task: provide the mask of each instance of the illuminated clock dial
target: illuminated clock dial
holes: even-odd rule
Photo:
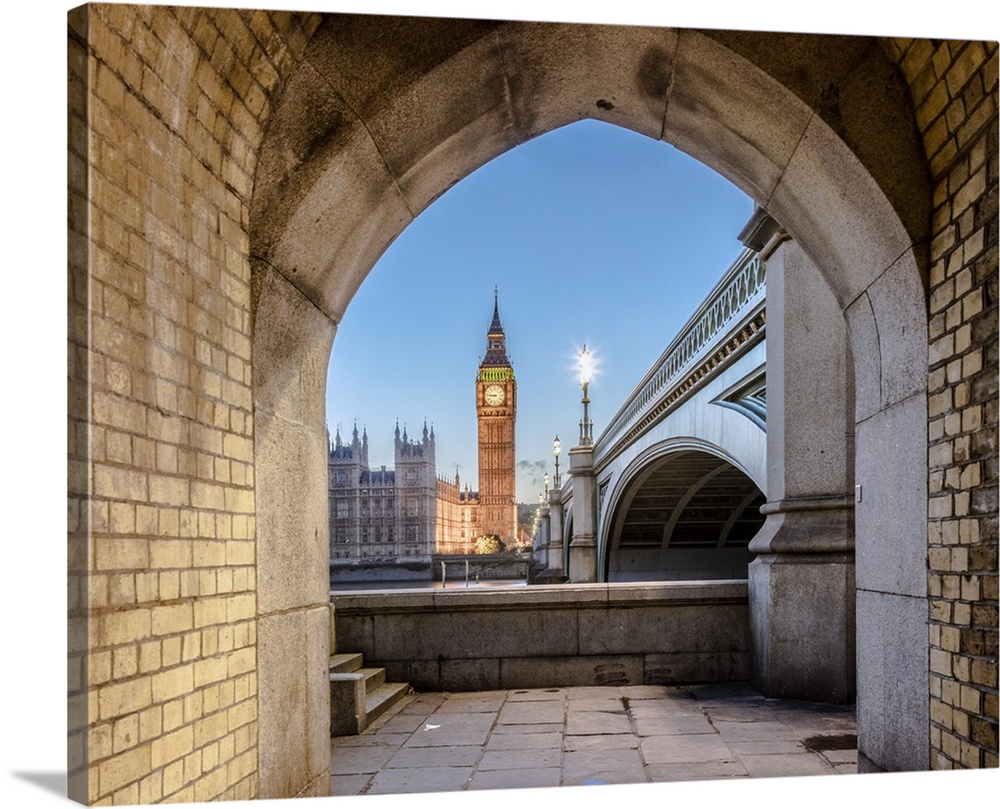
[[[486,403],[491,406],[497,406],[504,402],[504,392],[503,388],[497,385],[491,385],[485,389],[484,399]]]

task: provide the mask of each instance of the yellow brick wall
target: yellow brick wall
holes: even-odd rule
[[[934,183],[934,198],[929,287],[929,533],[928,538],[930,732],[931,766],[940,769],[997,767],[997,424],[997,291],[998,238],[997,43],[916,40],[894,40],[888,44],[909,84]]]
[[[249,268],[246,226],[255,155],[274,86],[303,48],[317,20],[291,14],[96,4],[71,15],[70,57],[71,165],[70,406],[70,791],[74,798],[96,804],[254,798],[257,794],[255,530]]]

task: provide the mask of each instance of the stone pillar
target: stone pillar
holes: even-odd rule
[[[549,518],[549,542],[548,565],[545,575],[549,578],[560,578],[564,575],[563,566],[563,559],[564,555],[563,544],[562,506],[561,493],[559,489],[554,488],[549,490],[549,504],[548,508]]]
[[[569,580],[574,583],[597,582],[596,511],[596,487],[593,466],[593,445],[580,445],[569,450],[570,464],[569,474],[573,479],[573,532],[569,550]]]
[[[547,503],[540,506],[537,522],[537,526],[533,540],[533,556],[535,561],[542,570],[549,566],[549,558],[551,541],[550,537],[549,512]]]
[[[814,264],[774,221],[758,210],[744,234],[754,226],[747,245],[758,248],[767,264],[767,501],[761,510],[767,519],[748,547],[757,556],[749,567],[753,686],[767,696],[839,703],[853,702],[856,690],[853,471],[854,460],[853,383],[845,320],[834,296]]]

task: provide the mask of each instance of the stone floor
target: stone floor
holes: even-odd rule
[[[333,738],[331,754],[332,795],[422,793],[607,784],[628,784],[752,777],[822,775],[857,772],[855,713],[854,708],[766,699],[745,685],[728,684],[680,687],[646,686],[552,688],[466,693],[424,693],[409,696],[359,736]]]

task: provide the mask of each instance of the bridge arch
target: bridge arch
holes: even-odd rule
[[[385,248],[431,201],[478,166],[523,141],[582,118],[597,118],[670,143],[705,163],[748,193],[790,232],[824,274],[848,320],[857,391],[857,470],[865,485],[865,507],[858,510],[859,590],[871,591],[912,630],[926,622],[926,474],[923,457],[885,469],[880,458],[893,445],[926,448],[927,315],[925,290],[930,191],[907,89],[877,41],[625,27],[414,19],[392,21],[348,15],[328,17],[283,85],[259,149],[249,216],[252,292],[261,736],[286,724],[281,698],[282,670],[296,664],[277,639],[288,636],[296,607],[322,602],[326,548],[324,399],[326,366],[336,329],[354,293]],[[919,727],[926,728],[926,664],[875,629],[858,644],[891,648],[886,669],[905,667]],[[925,767],[926,744],[921,751],[879,752],[885,767]],[[322,625],[305,609],[298,630],[321,644]],[[262,783],[275,768],[264,759],[272,748],[262,744]],[[787,53],[796,53],[796,69],[788,70]]]
[[[754,480],[753,472],[731,453],[711,443],[694,438],[678,437],[659,443],[640,454],[617,477],[602,509],[599,533],[606,540],[599,544],[598,565],[605,581],[729,578],[744,578],[753,555],[745,548],[764,521],[758,510],[765,501],[763,480]]]

